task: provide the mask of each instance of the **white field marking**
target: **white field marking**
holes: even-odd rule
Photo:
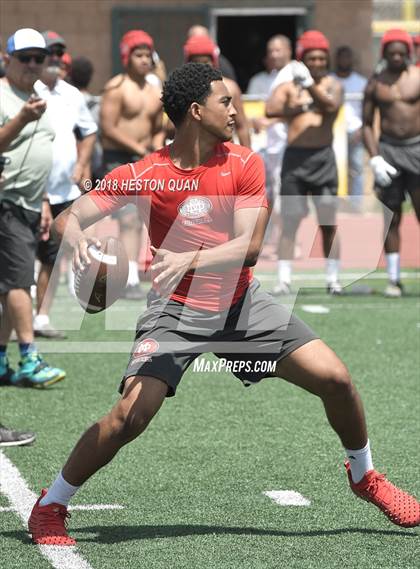
[[[278,504],[282,506],[311,506],[311,501],[296,491],[286,490],[284,491],[266,491],[262,493],[267,496],[271,499]]]
[[[83,505],[77,505],[69,506],[69,510],[78,510],[82,511],[87,510],[120,510],[124,509],[124,506],[117,504],[101,504],[85,505],[81,504]]]
[[[373,280],[387,279],[387,274],[384,272],[376,272],[371,274],[366,270],[361,270],[360,273],[353,272],[349,273],[341,271],[340,276],[344,281],[351,280],[359,280],[365,277]],[[293,281],[325,281],[325,272],[313,273],[300,273],[293,274]],[[261,281],[272,281],[277,279],[274,269],[272,275],[263,274],[259,274],[257,269],[255,273],[256,278]],[[407,278],[420,278],[420,273],[416,272],[402,272],[400,276],[404,279]]]
[[[28,487],[25,481],[19,471],[9,459],[0,450],[0,469],[1,473],[0,482],[0,490],[8,499],[16,513],[19,515],[25,527],[27,527],[27,521],[37,497]],[[39,550],[48,560],[55,569],[93,569],[91,565],[78,553],[75,547],[63,546],[52,546],[40,545]]]
[[[301,305],[300,308],[304,311],[309,313],[318,314],[327,314],[331,311],[328,307],[321,305],[311,304],[307,304],[309,305]]]
[[[119,510],[124,509],[124,506],[116,504],[96,504],[92,505],[78,505],[68,506],[68,510],[72,511],[77,510],[81,511],[88,510],[86,511],[95,510]],[[15,512],[15,509],[12,507],[0,507],[0,512]]]

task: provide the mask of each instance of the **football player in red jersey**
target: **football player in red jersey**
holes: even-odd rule
[[[251,362],[250,366],[233,365],[234,375],[246,385],[255,384],[267,376],[252,363],[274,361],[274,377],[282,378],[320,397],[331,425],[338,435],[348,455],[347,467],[351,488],[356,494],[375,504],[396,524],[409,527],[420,524],[420,505],[414,498],[394,486],[373,468],[362,403],[346,368],[333,351],[302,322],[261,289],[249,270],[257,261],[267,221],[267,211],[262,160],[251,150],[229,142],[233,132],[235,112],[230,95],[219,71],[205,64],[188,63],[174,71],[164,86],[162,99],[165,111],[178,129],[173,144],[135,163],[117,168],[106,177],[102,190],[83,196],[57,218],[55,224],[56,233],[74,249],[74,264],[90,263],[83,228],[134,199],[141,213],[150,212],[148,227],[154,254],[152,269],[154,286],[159,288],[161,295],[140,318],[129,363],[120,386],[121,398],[107,415],[94,424],[84,433],[49,490],[43,490],[33,509],[29,522],[29,530],[36,544],[75,545],[75,540],[68,535],[65,523],[70,499],[83,483],[111,460],[120,449],[143,432],[166,398],[174,395],[184,372],[195,358],[208,350],[233,363]]]

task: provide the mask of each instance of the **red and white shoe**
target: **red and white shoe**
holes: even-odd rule
[[[65,505],[54,503],[44,506],[40,506],[39,501],[47,494],[47,489],[43,489],[40,496],[34,506],[29,519],[28,524],[29,532],[32,536],[32,541],[36,544],[43,545],[72,546],[76,545],[76,541],[68,535],[66,525],[67,518],[71,518]]]
[[[408,528],[420,525],[420,503],[411,495],[398,488],[386,479],[385,475],[373,470],[368,471],[359,483],[354,483],[351,476],[351,470],[349,462],[345,461],[345,466],[348,476],[351,489],[356,495],[366,501],[374,504],[388,517],[391,522],[399,526]]]

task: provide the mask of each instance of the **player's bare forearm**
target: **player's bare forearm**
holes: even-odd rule
[[[58,241],[68,248],[73,249],[74,245],[84,236],[78,220],[76,216],[71,213],[71,208],[67,208],[55,218],[51,229],[54,239]]]
[[[265,114],[267,118],[285,118],[285,109],[287,97],[287,93],[284,86],[278,86],[274,91],[269,97],[266,103],[265,110]]]
[[[0,129],[0,153],[6,151],[9,147],[12,141],[15,140],[21,131],[29,122],[38,121],[46,109],[46,101],[38,97],[33,94],[19,111],[19,113],[9,120]]]
[[[334,113],[338,111],[343,102],[343,94],[341,86],[333,86],[333,87],[330,93],[326,93],[315,83],[307,89],[313,99],[315,104],[322,111],[327,114]]]
[[[68,208],[56,217],[53,223],[52,228],[53,234],[58,241],[64,241],[69,247],[73,248],[78,241],[84,236],[83,230],[105,216],[99,209],[89,195],[84,195],[79,198]]]
[[[84,170],[90,163],[91,159],[96,140],[96,133],[92,133],[81,140],[78,145],[78,158],[77,160]]]
[[[13,140],[16,138],[27,123],[20,114],[18,114],[10,120],[2,127],[0,129],[0,153],[6,151],[9,147]]]
[[[190,268],[193,270],[200,272],[211,270],[218,270],[223,271],[235,267],[250,267],[255,266],[261,249],[262,239],[260,243],[250,240],[249,236],[240,236],[222,245],[209,249],[199,251],[194,260]]]
[[[371,158],[372,157],[378,155],[378,147],[375,135],[373,129],[371,125],[363,125],[363,141],[366,148]]]
[[[245,114],[241,100],[239,98],[237,109],[237,114],[235,120],[236,127],[236,131],[240,144],[249,148],[251,148],[251,141],[249,129],[249,125],[248,120]]]
[[[244,234],[224,244],[207,250],[191,251],[183,253],[177,253],[164,249],[151,248],[154,258],[151,267],[153,284],[159,291],[162,296],[167,296],[173,292],[186,273],[193,270],[197,272],[218,271],[222,272],[234,268],[252,266],[256,264],[262,241],[257,241]]]
[[[374,95],[376,83],[375,79],[371,78],[365,90],[362,111],[363,133],[363,141],[368,152],[371,157],[378,155],[378,147],[373,127],[376,105]]]
[[[193,262],[191,268],[197,271],[218,270],[225,270],[232,267],[245,266],[255,266],[262,246],[265,231],[268,220],[268,213],[266,208],[253,208],[249,209],[238,210],[235,214],[235,232],[237,235],[231,240],[223,244],[213,248],[200,250]]]
[[[239,125],[237,123],[236,128],[236,130],[239,141],[242,146],[247,146],[245,147],[251,148],[251,142],[248,124],[246,122]]]
[[[152,144],[153,150],[157,150],[161,149],[164,145],[166,136],[165,137],[165,132],[162,130],[153,135]]]
[[[222,272],[234,268],[255,265],[263,242],[263,238],[268,218],[268,214],[266,208],[254,208],[236,211],[235,216],[235,231],[238,235],[228,242],[213,248],[177,253],[168,250],[164,248],[158,249],[152,247],[154,258],[151,266],[153,282],[164,296],[173,291],[186,273],[193,270],[197,272],[218,271]]]
[[[152,146],[153,150],[157,150],[163,147],[166,138],[165,131],[163,125],[163,113],[161,112],[153,119],[152,130]]]

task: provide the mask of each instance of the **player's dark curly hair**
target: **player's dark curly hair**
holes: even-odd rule
[[[176,127],[181,125],[192,103],[204,104],[211,91],[211,82],[223,79],[220,71],[207,64],[197,63],[186,63],[172,72],[169,76],[163,87],[161,100],[165,111],[170,119]]]

